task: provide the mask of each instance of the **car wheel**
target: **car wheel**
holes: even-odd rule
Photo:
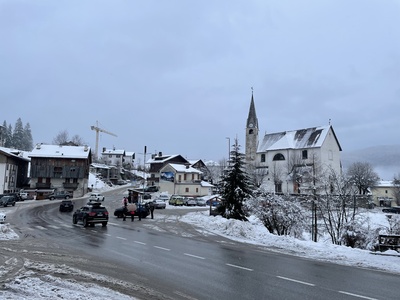
[[[67,196],[66,195],[65,199],[69,199],[71,197]]]
[[[54,200],[55,198],[54,197],[50,197],[50,200]]]
[[[73,224],[77,224],[77,217],[75,216],[73,216]]]
[[[87,218],[84,218],[83,221],[83,225],[84,227],[88,227],[89,224],[88,223]]]
[[[11,205],[14,206],[15,206],[15,202]]]
[[[102,227],[106,227],[107,226],[107,222],[102,222]]]

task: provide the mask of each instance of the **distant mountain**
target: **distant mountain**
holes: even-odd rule
[[[357,162],[367,162],[371,164],[374,169],[374,171],[378,173],[382,180],[392,180],[395,174],[400,174],[400,145],[384,145],[382,146],[376,146],[349,152],[342,152],[341,157],[344,170],[346,170],[352,163]]]

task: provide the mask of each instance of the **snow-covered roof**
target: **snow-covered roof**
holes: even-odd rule
[[[148,164],[155,163],[163,163],[176,157],[181,156],[178,154],[174,155],[157,155],[152,158],[150,158],[147,162]]]
[[[195,173],[202,174],[202,172],[190,166],[187,166],[183,164],[173,164],[171,163],[166,166],[171,166],[176,172],[183,173]]]
[[[393,181],[389,181],[381,180],[383,181],[379,181],[375,187],[394,187]]]
[[[129,151],[125,151],[125,156],[132,156],[136,153],[135,152]]]
[[[1,152],[5,155],[12,157],[19,158],[17,159],[22,159],[26,161],[30,161],[28,154],[30,152],[25,152],[21,150],[13,149],[12,148],[0,147],[0,152]]]
[[[107,165],[98,163],[92,163],[91,166],[98,169],[109,169],[111,168]]]
[[[60,157],[66,158],[87,159],[90,154],[90,147],[86,146],[69,146],[53,145],[39,144],[34,147],[29,156],[29,157],[33,158],[37,158],[41,157],[46,158],[62,158]]]
[[[331,127],[330,125],[328,126],[314,127],[310,128],[302,129],[291,131],[287,131],[275,133],[266,134],[260,144],[259,144],[257,152],[264,152],[273,150],[292,149],[298,149],[317,148],[321,147]],[[340,149],[339,142],[338,144]]]
[[[100,154],[104,155],[102,154],[111,155],[125,155],[125,150],[119,149],[121,150],[111,149],[104,149],[104,151]]]
[[[204,187],[213,187],[215,186],[210,183],[205,181],[201,181],[201,186]]]

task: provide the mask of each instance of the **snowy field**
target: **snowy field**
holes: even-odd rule
[[[301,240],[288,237],[271,235],[262,224],[256,218],[250,218],[250,222],[243,222],[225,219],[220,216],[209,216],[208,210],[189,213],[180,218],[180,220],[197,226],[199,232],[206,235],[213,234],[220,235],[239,242],[265,246],[271,250],[312,259],[357,267],[370,268],[400,274],[400,253],[391,250],[383,253],[375,253],[365,250],[355,249],[331,244],[329,238],[320,238],[317,244],[305,238]],[[78,270],[72,270],[65,266],[49,266],[42,265],[37,268],[48,270],[48,276],[38,277],[31,271],[17,275],[13,281],[3,284],[3,289],[0,293],[0,299],[13,299],[14,293],[7,293],[8,288],[19,294],[24,295],[23,299],[100,299],[136,299],[96,285],[82,284],[72,280],[61,280],[53,274],[65,273],[72,274]],[[371,228],[377,227],[388,226],[387,217],[378,209],[365,211]],[[0,225],[0,240],[19,239],[17,235],[7,223]],[[0,275],[7,271],[7,264],[0,267]],[[12,265],[12,260],[7,263]]]

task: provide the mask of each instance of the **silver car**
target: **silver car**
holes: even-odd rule
[[[155,199],[154,201],[153,199],[154,208],[165,209],[166,207],[166,202],[161,199]]]

